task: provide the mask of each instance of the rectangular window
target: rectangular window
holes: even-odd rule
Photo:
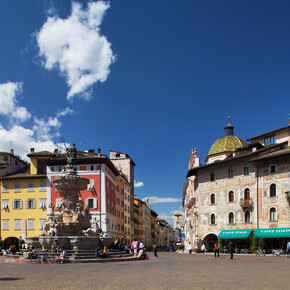
[[[94,191],[94,185],[95,187],[94,179],[91,179],[89,184],[88,185],[87,190],[90,191]]]
[[[250,170],[249,166],[245,166],[244,169],[244,175],[249,175],[250,174]]]
[[[32,209],[36,208],[36,200],[32,199],[28,199],[27,201],[26,199],[26,208],[28,209]]]
[[[28,230],[34,230],[34,219],[28,219]]]
[[[46,190],[46,183],[44,182],[40,182],[40,190],[41,192],[45,192]]]
[[[270,135],[272,136],[268,136],[264,139],[265,145],[266,146],[274,144],[276,144],[276,136],[274,135]]]
[[[15,183],[14,186],[14,192],[20,192],[20,183]]]
[[[9,220],[7,219],[2,219],[2,230],[9,230],[8,226],[9,222]]]
[[[14,230],[20,230],[21,228],[20,229],[21,220],[19,219],[15,219],[14,222]]]
[[[4,183],[2,185],[2,191],[3,193],[7,193],[8,191],[8,184]]]
[[[62,199],[61,198],[57,198],[55,201],[55,209],[58,210],[60,209],[62,203]]]
[[[46,219],[39,219],[39,229],[42,230],[44,229],[44,225],[46,221]]]
[[[46,207],[46,199],[45,198],[41,198],[40,200],[39,198],[40,208],[45,209]]]
[[[91,167],[91,171],[94,171],[94,165],[91,165],[90,169]]]
[[[28,192],[34,192],[34,183],[28,183]]]
[[[108,199],[107,205],[107,209],[110,210],[110,201]]]
[[[13,200],[12,207],[14,209],[22,209],[23,208],[23,204],[22,200]]]
[[[6,200],[2,200],[2,209],[5,209],[3,210],[8,209],[8,200],[4,199]]]
[[[210,181],[215,181],[215,173],[212,172],[210,175]]]
[[[127,223],[127,217],[126,215],[124,221],[125,219],[125,223]]]
[[[117,184],[116,189],[118,193],[119,191],[119,186]]]
[[[234,176],[234,171],[231,167],[228,172],[228,178],[233,178]]]
[[[271,165],[270,170],[271,173],[276,173],[276,165]]]

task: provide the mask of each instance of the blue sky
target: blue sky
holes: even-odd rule
[[[136,189],[139,199],[149,197],[154,210],[172,224],[172,213],[181,210],[182,189],[192,148],[196,147],[202,163],[214,141],[223,136],[228,114],[235,129],[234,134],[244,139],[287,125],[290,111],[290,56],[290,1],[277,1],[185,0],[180,2],[168,0],[123,0],[98,3],[94,1],[41,1],[3,0],[0,6],[0,151],[11,150],[11,141],[16,154],[25,156],[31,147],[50,150],[61,145],[61,137],[68,143],[75,142],[79,150],[102,148],[102,153],[109,155],[109,149],[128,153],[136,163],[135,180],[144,184]]]

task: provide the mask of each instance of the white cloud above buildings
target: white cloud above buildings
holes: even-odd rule
[[[180,202],[183,200],[179,198],[164,197],[150,196],[149,197],[145,197],[141,200],[146,201],[149,199],[149,203],[151,204],[164,203],[171,203]]]
[[[164,213],[158,214],[158,218],[160,218],[166,220],[169,224],[174,225],[174,214],[179,213],[183,213],[184,211],[182,207],[178,208],[180,209],[173,210],[168,212],[169,213]],[[183,217],[182,218],[183,220]]]
[[[143,185],[145,184],[141,181],[138,181],[134,180],[134,187],[137,188],[145,186]]]
[[[88,3],[87,8],[83,10],[80,4],[73,2],[71,15],[67,19],[62,19],[57,16],[50,16],[37,34],[37,42],[39,49],[39,55],[42,61],[42,65],[48,70],[57,69],[61,74],[65,76],[69,90],[67,94],[67,99],[70,100],[76,96],[86,99],[91,98],[92,88],[93,84],[106,81],[110,71],[109,67],[115,60],[111,47],[105,36],[101,35],[100,30],[100,26],[106,11],[110,6],[107,2],[100,1],[98,2],[92,2]]]
[[[7,82],[3,84],[0,84],[0,114],[4,115],[11,119],[11,122],[24,122],[30,119],[31,115],[27,110],[25,107],[18,106],[17,103],[17,97],[22,91],[22,83],[20,82]]]
[[[27,159],[26,155],[28,154],[30,148],[34,147],[36,151],[41,151],[46,150],[53,151],[53,149],[57,147],[60,149],[64,150],[64,146],[62,143],[56,144],[52,140],[59,135],[59,131],[62,123],[61,123],[60,118],[72,113],[73,112],[70,108],[66,108],[63,110],[56,113],[55,117],[41,118],[34,117],[31,127],[21,125],[20,123],[26,121],[32,117],[25,107],[21,107],[17,105],[17,98],[21,93],[23,84],[19,82],[14,83],[12,82],[8,82],[0,85],[0,115],[7,118],[9,122],[8,128],[5,128],[0,122],[0,145],[1,151],[9,151],[12,147],[16,154],[21,156],[23,159]]]

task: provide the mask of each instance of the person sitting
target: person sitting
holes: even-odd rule
[[[146,250],[145,248],[141,248],[138,253],[138,257],[140,260],[144,260],[148,259],[147,255]]]
[[[56,239],[52,245],[52,255],[55,251],[58,255],[59,253],[59,244],[57,240]]]
[[[103,252],[102,250],[100,253],[100,257],[105,258],[107,258],[109,255],[109,248],[108,250],[107,246],[104,246]]]
[[[59,250],[60,255],[55,259],[56,263],[60,263],[63,264],[65,262],[66,258],[66,252],[64,250],[60,249]]]
[[[31,256],[33,252],[29,246],[23,254],[23,258],[26,259],[30,259]]]

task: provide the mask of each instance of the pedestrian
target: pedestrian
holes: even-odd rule
[[[157,250],[157,246],[155,242],[152,246],[153,250],[153,256],[154,254],[153,258],[158,258]]]
[[[232,241],[230,241],[229,245],[228,243],[228,248],[230,252],[230,256],[231,254],[230,259],[233,259],[234,245]]]
[[[287,259],[290,254],[290,240],[288,240],[287,247],[286,252],[287,250]]]
[[[144,244],[142,240],[141,241],[139,245],[139,249],[140,249],[144,248]]]
[[[66,252],[64,250],[60,249],[59,250],[60,255],[55,259],[56,263],[60,263],[63,264],[65,262],[66,258]]]
[[[189,254],[191,254],[192,253],[192,249],[191,242],[189,242],[188,246]]]
[[[206,250],[205,244],[202,244],[201,249],[201,250],[204,255],[205,252],[205,248]]]
[[[59,254],[59,250],[60,248],[59,244],[57,240],[56,239],[52,245],[52,249],[51,247],[52,253],[52,255],[55,251],[58,255]]]
[[[137,256],[138,254],[138,243],[136,239],[133,241],[133,246],[134,256]]]
[[[214,255],[216,259],[216,255],[219,259],[219,255],[220,245],[217,241],[214,245]]]

